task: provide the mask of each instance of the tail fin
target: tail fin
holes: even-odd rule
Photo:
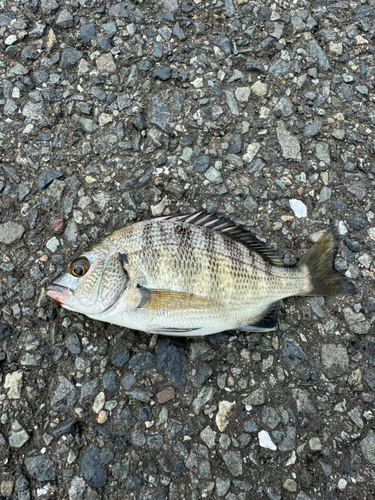
[[[298,263],[298,267],[307,266],[309,273],[311,287],[309,292],[303,295],[316,296],[336,296],[344,294],[348,294],[353,295],[357,292],[354,285],[347,280],[345,276],[333,268],[333,261],[337,250],[333,231],[329,231],[322,236],[316,243],[302,258]]]

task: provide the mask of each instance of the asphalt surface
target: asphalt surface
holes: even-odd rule
[[[92,500],[99,499],[175,500],[208,498],[230,500],[302,500],[375,499],[375,308],[374,289],[375,195],[374,138],[375,114],[375,1],[223,1],[97,2],[93,0],[0,0],[0,498]],[[152,216],[191,213],[200,208],[219,213],[243,225],[274,246],[287,264],[293,264],[327,228],[335,227],[339,238],[335,267],[355,283],[358,294],[336,298],[290,298],[283,303],[278,330],[266,334],[230,332],[199,339],[158,337],[90,320],[81,314],[65,311],[45,295],[45,287],[80,252],[114,229]]]

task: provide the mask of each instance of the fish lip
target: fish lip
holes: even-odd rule
[[[53,283],[46,287],[46,294],[51,298],[61,305],[64,305],[64,301],[63,298],[68,298],[68,297],[71,293],[71,289],[67,287]]]
[[[71,289],[68,289],[70,288],[64,286],[53,283],[51,284],[50,284],[46,287],[46,291],[52,291],[60,293],[63,293]]]

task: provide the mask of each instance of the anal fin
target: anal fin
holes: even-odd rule
[[[277,326],[279,313],[281,303],[282,302],[278,301],[271,304],[264,314],[259,320],[252,324],[241,327],[239,330],[249,332],[264,332],[271,331],[275,330]]]

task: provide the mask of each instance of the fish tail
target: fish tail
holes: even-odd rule
[[[306,286],[304,292],[300,295],[317,296],[336,296],[346,294],[354,295],[357,292],[355,286],[342,274],[333,268],[333,263],[337,248],[333,231],[329,231],[324,234],[306,254],[302,257],[297,266],[302,272],[306,273],[306,267],[308,270],[308,274]]]

